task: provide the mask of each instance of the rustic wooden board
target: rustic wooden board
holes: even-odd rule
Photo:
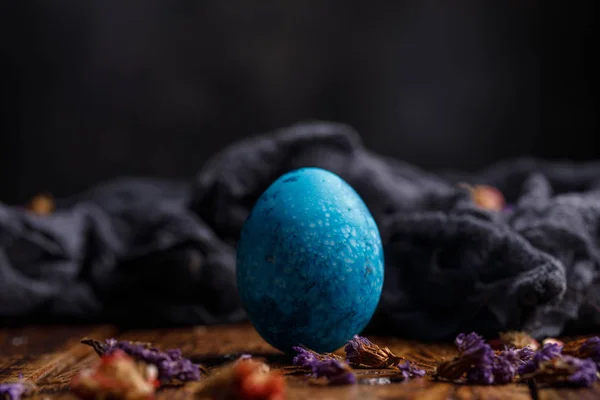
[[[110,326],[78,327],[34,327],[0,330],[0,382],[16,379],[21,372],[25,379],[35,382],[40,388],[40,394],[32,399],[74,399],[68,392],[69,384],[75,373],[97,361],[97,355],[88,347],[78,343],[81,338],[88,337],[100,340],[108,337],[151,342],[162,348],[181,348],[186,356],[209,367],[234,359],[242,353],[249,353],[257,357],[263,357],[276,369],[290,361],[262,340],[253,328],[247,325],[234,325],[221,327],[130,331],[120,332]],[[288,398],[292,400],[301,399],[345,399],[350,400],[391,399],[500,399],[523,400],[532,398],[526,385],[478,386],[458,385],[433,381],[427,377],[406,382],[375,386],[357,385],[342,387],[309,386],[301,375],[288,376]],[[452,345],[426,344],[382,337],[372,338],[376,343],[388,346],[393,352],[414,362],[430,373],[438,362],[456,355]],[[600,399],[600,383],[590,389],[553,389],[543,388],[539,390],[539,399]],[[193,397],[185,387],[161,390],[157,399],[189,399]],[[358,374],[367,374],[375,377],[386,371],[358,370]]]

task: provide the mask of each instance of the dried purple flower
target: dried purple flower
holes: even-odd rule
[[[557,344],[560,348],[564,348],[564,342],[561,341],[555,338],[547,338],[542,341],[542,347],[546,345],[546,344],[553,343]]]
[[[594,361],[590,359],[580,359],[569,356],[563,356],[562,359],[574,372],[568,378],[569,382],[578,386],[591,386],[598,378],[598,372],[597,367]]]
[[[489,385],[494,383],[494,374],[493,367],[490,365],[482,364],[474,366],[468,370],[466,377],[468,382],[472,384],[482,384]]]
[[[598,379],[598,371],[595,363],[590,359],[581,359],[567,355],[562,356],[557,356],[549,360],[540,361],[538,368],[531,372],[523,374],[520,379],[525,380],[533,378],[538,382],[542,383],[557,384],[561,383],[589,387]]]
[[[308,369],[312,369],[312,365],[320,360],[320,355],[310,350],[306,349],[302,347],[297,346],[292,348],[296,351],[297,355],[294,357],[293,362],[294,365]]]
[[[401,363],[397,365],[397,367],[400,371],[404,379],[407,380],[411,378],[418,377],[422,377],[425,375],[425,371],[421,369],[419,369],[413,366],[409,361],[405,361],[404,363]]]
[[[529,374],[538,369],[541,362],[548,361],[556,358],[560,356],[561,354],[562,347],[555,343],[547,343],[541,349],[537,351],[529,361],[521,365],[518,370],[519,375]]]
[[[0,384],[0,398],[5,398],[9,400],[20,400],[22,395],[24,394],[26,389],[24,384],[18,382],[16,383],[8,383]]]
[[[314,378],[324,377],[328,379],[329,383],[334,384],[352,384],[356,383],[356,378],[352,370],[348,364],[330,355],[321,355],[311,350],[300,347],[293,347],[297,354],[293,361],[294,365],[310,370]]]
[[[313,363],[312,372],[314,377],[324,377],[328,379],[329,383],[334,384],[352,384],[356,383],[356,378],[350,367],[344,362],[332,358]]]
[[[580,353],[583,358],[591,358],[595,363],[600,364],[600,337],[596,336],[588,339],[586,341],[580,348]]]
[[[35,385],[29,383],[19,382],[11,382],[7,383],[0,383],[0,399],[15,400],[20,400],[22,396],[28,396],[33,394],[36,390]]]
[[[493,383],[508,383],[513,381],[519,367],[523,362],[518,350],[512,349],[507,349],[499,353],[494,359],[492,367],[493,373]],[[523,349],[527,349],[531,350],[527,347]]]
[[[580,358],[591,358],[600,368],[600,337],[596,336],[590,338],[573,341],[566,344],[563,350],[563,354],[574,356]]]
[[[81,342],[92,346],[99,355],[110,354],[117,350],[121,350],[129,355],[139,362],[155,365],[158,370],[158,377],[161,382],[180,381],[196,381],[200,379],[200,370],[198,366],[192,363],[189,359],[182,357],[181,350],[177,349],[170,349],[165,351],[161,351],[147,343],[141,343],[125,341],[118,341],[115,339],[107,339],[104,344],[90,339],[85,339]]]
[[[366,338],[356,335],[352,339],[348,341],[345,347],[346,357],[347,362],[354,366],[361,366],[375,368],[385,368],[396,365],[404,358],[395,355],[386,347],[383,349]]]
[[[467,335],[462,333],[457,336],[455,340],[455,344],[459,352],[460,356],[484,363],[491,363],[494,354],[490,346],[484,340],[481,336],[473,332]]]
[[[468,381],[472,383],[482,383],[489,384],[493,382],[493,373],[492,366],[495,356],[495,354],[490,345],[485,342],[483,338],[475,333],[465,334],[461,333],[456,337],[455,344],[460,354],[452,360],[441,363],[436,369],[434,376],[451,380],[460,379],[466,372]]]
[[[535,353],[530,347],[524,347],[524,348],[517,350],[517,354],[520,360],[524,363],[530,361],[533,357]]]

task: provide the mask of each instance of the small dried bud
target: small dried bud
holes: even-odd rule
[[[521,380],[534,379],[539,383],[556,384],[569,384],[577,386],[583,386],[587,387],[592,386],[594,382],[598,379],[598,373],[596,365],[592,360],[586,359],[580,359],[566,355],[554,358],[550,360],[543,361],[539,363],[538,368],[531,372],[521,375]]]
[[[590,338],[582,339],[566,343],[563,349],[563,354],[574,356],[580,358],[591,358],[600,368],[600,337],[596,336]]]
[[[22,397],[31,396],[36,393],[38,389],[33,383],[25,382],[21,380],[15,382],[8,382],[0,384],[0,399],[13,400],[20,400]]]
[[[314,378],[326,378],[330,384],[352,384],[356,383],[356,377],[349,365],[338,357],[331,354],[323,355],[315,352],[311,350],[300,347],[293,347],[297,354],[293,361],[294,365],[298,366],[305,369],[310,370]]]
[[[560,357],[562,348],[558,345],[554,343],[548,343],[535,353],[531,359],[520,366],[518,372],[521,375],[529,374],[539,368],[540,363],[554,359]]]
[[[474,333],[467,334],[461,333],[455,338],[455,344],[459,352],[458,356],[451,360],[443,362],[437,367],[434,373],[434,377],[450,380],[456,380],[461,378],[466,374],[467,381],[474,383],[492,384],[493,380],[493,363],[496,356],[489,344],[485,343],[482,337]]]
[[[374,368],[385,368],[398,365],[405,358],[394,355],[387,347],[381,348],[367,339],[356,335],[345,345],[346,359],[350,365]]]
[[[158,381],[148,379],[141,374],[138,367],[132,358],[123,352],[119,350],[109,355],[102,356],[100,361],[94,368],[85,370],[73,379],[71,386],[72,391],[81,398],[88,399],[106,398],[128,400],[144,400],[152,398],[156,387],[158,386]]]
[[[542,341],[542,346],[551,343],[555,344],[562,348],[564,347],[564,342],[561,341],[555,338],[547,338]]]
[[[164,383],[177,382],[195,381],[200,379],[200,368],[182,355],[180,349],[170,349],[165,351],[161,351],[153,347],[148,343],[121,341],[114,339],[108,339],[103,343],[89,339],[83,339],[81,342],[90,346],[100,355],[109,355],[115,351],[120,350],[133,357],[136,361],[154,365],[158,371],[159,380]]]
[[[405,381],[412,378],[421,377],[425,376],[425,371],[421,369],[414,367],[409,361],[405,361],[407,362],[401,363],[396,366],[401,373]]]
[[[285,381],[281,375],[270,371],[270,368],[266,364],[246,358],[247,359],[239,359],[234,362],[222,367],[208,378],[200,382],[194,391],[196,399],[217,400],[281,400],[285,399]]]

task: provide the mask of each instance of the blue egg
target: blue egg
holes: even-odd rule
[[[340,177],[326,170],[315,168],[304,168],[282,175],[261,195],[243,226],[237,252],[237,286],[243,303],[252,324],[266,341],[283,352],[290,353],[293,346],[301,345],[319,352],[332,352],[343,346],[352,336],[361,332],[373,316],[381,295],[384,277],[384,262],[381,241],[377,225],[361,197]]]

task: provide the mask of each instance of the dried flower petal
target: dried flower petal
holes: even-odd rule
[[[566,343],[563,349],[563,354],[565,354],[581,358],[591,358],[600,368],[600,337],[596,336],[590,338],[578,340]]]
[[[517,331],[511,331],[505,332],[499,334],[501,340],[505,346],[514,347],[518,349],[528,347],[535,351],[540,347],[539,342],[537,341],[525,332]]]
[[[467,358],[480,363],[491,363],[494,354],[489,344],[485,343],[484,338],[473,332],[467,335],[462,333],[457,336],[455,340],[455,344],[461,357]]]
[[[554,343],[549,343],[544,345],[542,349],[537,351],[534,355],[530,360],[519,367],[518,371],[519,375],[529,374],[538,369],[541,362],[548,361],[556,358],[560,356],[562,348],[558,344]]]
[[[451,380],[455,380],[460,378],[466,374],[467,380],[472,383],[480,383],[489,384],[493,382],[493,361],[496,356],[489,344],[485,343],[482,337],[473,332],[467,335],[463,333],[459,334],[455,340],[455,344],[459,352],[458,356],[451,360],[441,363],[436,369],[433,376]]]
[[[346,357],[347,362],[355,366],[359,366],[375,368],[385,368],[396,365],[404,358],[395,355],[386,347],[382,349],[377,345],[373,343],[366,338],[356,335],[352,339],[348,341],[345,347]]]
[[[15,400],[20,400],[22,396],[29,396],[34,394],[37,390],[36,386],[30,383],[26,383],[22,381],[17,382],[9,382],[0,384],[0,399]]]
[[[122,351],[118,350],[108,355],[106,354],[102,356],[100,361],[94,368],[82,371],[79,375],[74,378],[71,384],[72,391],[81,398],[86,399],[109,398],[113,399],[134,400],[151,399],[153,395],[158,382],[145,379],[139,371],[138,367],[133,359]]]
[[[585,358],[591,358],[595,363],[600,363],[600,337],[596,336],[588,339],[581,347],[579,351],[580,357]]]
[[[468,370],[467,375],[467,382],[474,384],[482,384],[489,385],[494,383],[494,379],[493,368],[491,365],[487,365],[483,364],[485,365],[475,366]]]
[[[526,362],[530,361],[533,357],[535,353],[534,350],[529,347],[525,347],[518,350],[517,349],[517,354],[519,358],[523,363]]]
[[[595,363],[589,359],[580,359],[572,356],[564,355],[548,360],[541,361],[538,366],[534,371],[526,373],[521,376],[522,380],[530,379],[534,378],[538,383],[561,384],[569,384],[577,386],[591,386],[598,378],[598,371]]]
[[[285,399],[285,381],[281,375],[270,371],[270,368],[266,364],[246,358],[247,359],[240,359],[221,368],[214,374],[197,384],[198,386],[195,390],[195,397],[199,399],[222,400],[281,400]]]
[[[165,351],[161,351],[153,347],[147,343],[141,343],[125,341],[118,341],[115,339],[108,339],[103,343],[88,339],[83,339],[82,343],[92,346],[99,355],[110,354],[117,350],[122,350],[136,360],[145,363],[155,365],[158,370],[159,379],[161,382],[180,381],[195,381],[200,379],[200,369],[188,359],[183,357],[179,349],[170,349]]]
[[[555,338],[547,338],[542,341],[542,346],[547,345],[545,344],[553,343],[557,345],[562,348],[564,347],[564,342],[561,341]]]
[[[312,371],[315,378],[324,377],[332,384],[343,385],[356,383],[356,377],[349,365],[344,362],[332,358],[314,363]]]
[[[319,354],[308,349],[307,349],[298,346],[293,348],[297,353],[293,360],[294,365],[308,369],[312,369],[312,365],[317,362],[323,359]]]
[[[397,367],[400,371],[404,379],[406,380],[417,377],[422,377],[425,375],[425,371],[421,369],[419,369],[413,366],[409,361],[405,361],[404,363],[401,363],[397,365]]]
[[[493,382],[498,384],[513,382],[519,366],[524,363],[518,351],[514,349],[506,349],[494,358],[492,367],[493,373]],[[528,347],[523,348],[531,351]]]
[[[330,355],[322,355],[305,348],[299,347],[293,347],[297,354],[293,361],[294,365],[310,370],[313,377],[318,378],[323,377],[327,378],[330,383],[335,384],[352,384],[356,383],[356,378],[350,367],[347,363],[335,358]]]

